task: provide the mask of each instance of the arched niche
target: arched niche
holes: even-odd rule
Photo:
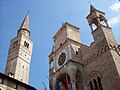
[[[99,15],[100,24],[105,26],[109,26],[108,25],[107,21],[105,17],[101,15]]]
[[[67,85],[68,85],[70,85],[68,86],[72,88],[71,85],[71,81],[70,77],[68,73],[63,73],[59,75],[58,78],[57,78],[60,85],[61,90],[68,90],[67,87],[68,89]],[[56,90],[59,90],[57,88],[57,84],[56,86]],[[67,84],[67,80],[68,80],[68,84]]]
[[[80,70],[78,69],[76,72],[76,90],[84,90],[84,87],[83,76]]]

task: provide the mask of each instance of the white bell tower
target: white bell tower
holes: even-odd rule
[[[18,80],[24,83],[28,83],[29,77],[30,64],[32,53],[33,42],[30,39],[30,35],[29,20],[29,15],[27,14],[19,29],[17,33],[17,36],[11,40],[9,49],[7,62],[6,65],[5,73],[6,75]]]

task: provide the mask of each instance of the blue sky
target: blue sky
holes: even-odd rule
[[[53,42],[52,38],[54,35],[62,25],[62,22],[68,22],[79,27],[80,27],[80,34],[81,42],[89,46],[90,44],[93,40],[90,28],[86,19],[86,17],[89,13],[89,7],[90,9],[89,1],[98,9],[103,11],[106,13],[106,17],[109,21],[109,23],[113,30],[113,32],[118,43],[120,44],[120,1],[118,0],[0,0],[0,72],[4,72],[5,67],[7,58],[10,41],[13,38],[17,35],[17,31],[19,28],[28,10],[29,10],[30,18],[30,23],[31,39],[34,43],[33,49],[33,53],[31,63],[30,73],[29,84],[35,87],[39,90],[44,90],[44,86],[42,84],[43,80],[44,81],[48,90],[48,81],[47,77],[49,74],[49,67],[48,60],[49,62],[48,56],[50,53],[52,48]]]

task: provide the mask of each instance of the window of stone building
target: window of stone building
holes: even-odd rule
[[[62,46],[62,43],[59,45]]]
[[[94,90],[98,90],[98,85],[96,80],[95,79],[93,80],[94,86]]]
[[[78,55],[78,51],[76,51],[76,55]]]
[[[53,61],[49,63],[49,69],[53,68]]]
[[[28,48],[29,48],[29,43],[25,41],[24,44],[25,47]]]
[[[18,43],[18,40],[17,40],[13,42],[13,47],[16,47]]]
[[[7,75],[12,78],[14,77],[14,74],[11,72]]]
[[[16,89],[17,89],[17,84],[13,84],[13,88]]]
[[[105,51],[103,50],[105,49],[101,48],[101,53]]]
[[[101,82],[101,78],[98,76],[97,80],[98,78],[98,82],[99,90],[103,90]]]
[[[14,62],[13,66],[17,65],[15,64]]]
[[[28,71],[28,68],[26,66],[26,71]]]
[[[94,31],[97,27],[94,23],[93,23],[92,26]]]
[[[120,51],[120,45],[119,45],[117,47]]]
[[[21,63],[19,63],[19,68],[21,65]]]
[[[90,90],[93,90],[93,85],[91,81],[89,82],[90,86]]]
[[[3,78],[1,76],[0,78],[0,84],[4,83],[3,82]]]
[[[106,26],[107,26],[105,22],[103,21],[101,21],[100,24]]]
[[[91,81],[89,82],[90,90],[103,90],[102,83],[101,84],[101,79],[98,75],[97,80],[95,78],[92,83]]]
[[[10,80],[8,80],[8,86],[12,88],[17,89],[17,85],[14,81]]]
[[[53,68],[53,62],[54,60],[52,56],[50,59],[49,65],[49,69]]]

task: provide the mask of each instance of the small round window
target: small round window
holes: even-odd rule
[[[66,55],[67,54],[63,53],[59,56],[58,63],[60,65],[61,65],[65,62],[66,56]]]

